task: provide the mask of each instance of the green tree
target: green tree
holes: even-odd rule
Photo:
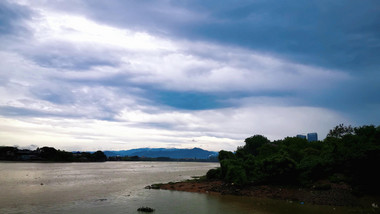
[[[0,146],[0,160],[13,160],[17,159],[16,154],[18,150],[17,147],[4,146]]]
[[[352,134],[354,133],[354,129],[350,126],[352,125],[346,126],[344,124],[340,124],[330,130],[327,136],[328,137],[342,138],[343,136],[348,134]]]
[[[101,151],[99,150],[97,151],[96,152],[92,154],[93,161],[100,162],[106,161],[107,159],[106,155]]]
[[[220,167],[215,169],[210,169],[206,174],[206,178],[209,179],[220,179],[221,177],[221,169]]]
[[[304,139],[292,137],[288,137],[282,140],[278,140],[271,143],[266,137],[260,135],[256,135],[246,139],[244,147],[238,147],[235,153],[224,151],[219,152],[220,169],[216,169],[209,172],[207,177],[214,178],[218,176],[225,181],[239,185],[244,185],[249,183],[258,184],[295,184],[310,185],[319,180],[342,181],[347,182],[356,190],[368,193],[373,193],[378,194],[380,191],[380,176],[377,172],[376,164],[380,162],[380,126],[376,127],[372,125],[357,127],[345,126],[341,124],[330,131],[328,137],[322,141],[308,142]]]
[[[222,149],[219,153],[218,157],[219,161],[221,161],[225,159],[234,159],[235,157],[235,156],[232,152],[223,150]]]
[[[287,137],[283,140],[282,141],[280,145],[279,143],[280,150],[286,151],[286,152],[289,156],[291,158],[297,162],[298,164],[304,156],[304,152],[303,154],[304,149],[310,146],[306,139],[303,139],[295,137]]]
[[[226,179],[227,181],[237,185],[243,185],[247,184],[248,180],[246,174],[246,172],[242,165],[238,164],[234,165],[234,164],[229,167],[226,175]]]
[[[281,183],[279,184],[294,183],[296,180],[296,171],[297,163],[292,159],[291,159],[287,153],[277,153],[269,157],[256,161],[255,174],[254,181],[264,183]]]
[[[244,168],[244,163],[242,160],[238,159],[225,159],[220,162],[221,166],[221,177],[226,181],[230,183],[233,183],[237,185],[243,185],[247,183],[248,181],[245,169]]]
[[[55,148],[51,147],[43,147],[36,150],[39,152],[41,157],[46,160],[52,161],[56,161],[58,155],[58,151]]]
[[[245,146],[243,147],[246,152],[253,155],[258,155],[258,147],[259,149],[262,145],[270,143],[270,141],[265,137],[261,135],[255,135],[251,137],[245,139]]]

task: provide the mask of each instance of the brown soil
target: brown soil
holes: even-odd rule
[[[172,190],[181,191],[213,194],[226,195],[233,195],[257,197],[263,197],[277,199],[296,201],[303,203],[336,206],[359,206],[359,198],[353,195],[350,187],[344,184],[328,184],[330,188],[318,189],[318,186],[313,188],[304,188],[288,186],[261,185],[259,186],[255,185],[242,187],[238,187],[234,185],[225,183],[221,181],[204,181],[194,180],[192,181],[188,181],[156,185],[155,186],[156,189]]]

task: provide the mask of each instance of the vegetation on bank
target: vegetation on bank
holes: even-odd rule
[[[105,161],[108,159],[102,151],[97,151],[93,153],[87,152],[67,152],[62,150],[58,150],[52,147],[47,147],[37,148],[36,150],[32,150],[22,149],[20,150],[16,147],[2,146],[0,149],[0,160],[15,161],[40,161],[63,162],[100,162]]]
[[[135,155],[133,156],[113,156],[107,157],[102,151],[90,152],[67,152],[62,150],[58,150],[52,147],[46,147],[38,148],[35,150],[19,149],[16,147],[0,146],[0,160],[15,161],[40,161],[63,162],[91,162],[114,161],[169,161],[192,162],[218,162],[217,156],[212,156],[207,159],[187,158],[181,158],[159,157],[140,157]]]
[[[288,137],[282,140],[271,141],[261,135],[256,135],[245,139],[245,145],[237,148],[236,152],[220,151],[219,155],[220,167],[216,169],[212,169],[207,172],[207,179],[221,179],[235,185],[246,185],[251,184],[255,185],[264,184],[296,185],[309,186],[313,185],[318,181],[327,180],[331,183],[345,183],[350,184],[355,192],[378,194],[380,189],[380,177],[377,166],[380,162],[380,126],[369,125],[358,127],[345,126],[341,124],[332,129],[323,141],[309,142],[305,139],[293,137]],[[321,185],[320,188],[325,189],[329,189],[328,185]]]
[[[134,155],[136,156],[112,156],[107,158],[107,161],[149,161],[168,162],[172,161],[179,162],[218,162],[218,161],[217,157],[212,157],[207,159],[187,158],[180,158],[160,157],[141,157]]]

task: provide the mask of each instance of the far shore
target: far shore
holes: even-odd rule
[[[180,191],[221,195],[231,195],[251,197],[269,198],[274,199],[286,200],[293,203],[321,205],[336,206],[357,206],[366,207],[373,206],[374,208],[379,205],[380,200],[380,196],[357,196],[352,193],[352,189],[346,184],[331,184],[331,188],[327,189],[320,189],[313,187],[308,188],[292,186],[270,185],[250,185],[242,187],[235,186],[235,185],[226,183],[220,180],[209,180],[195,179],[191,180],[178,182],[172,182],[164,184],[154,184],[145,188],[152,189],[160,189],[165,190]]]

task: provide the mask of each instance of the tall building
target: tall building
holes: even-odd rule
[[[308,132],[307,137],[308,142],[318,141],[318,137],[317,133],[309,133]]]
[[[304,139],[308,139],[306,137],[306,135],[299,134],[295,136],[298,138]]]

